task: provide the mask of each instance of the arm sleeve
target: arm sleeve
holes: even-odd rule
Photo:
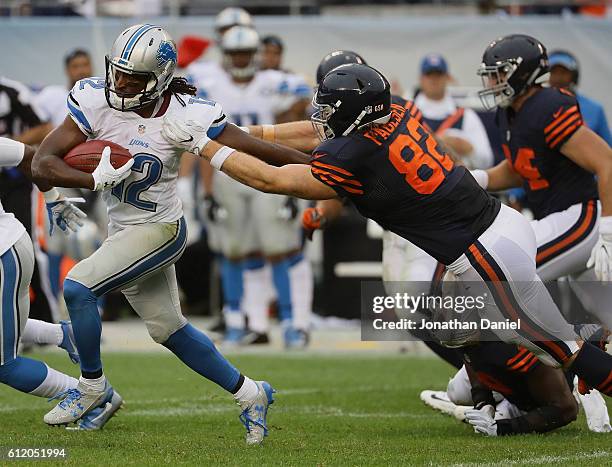
[[[94,123],[95,121],[95,110],[91,108],[96,106],[91,104],[94,100],[99,97],[93,94],[101,92],[104,86],[103,82],[88,79],[78,81],[68,95],[67,100],[67,106],[68,114],[86,136],[91,138],[94,137],[95,131]]]
[[[190,119],[195,120],[208,127],[207,136],[211,139],[215,139],[220,135],[227,124],[227,118],[220,103],[198,97],[189,98],[186,110],[186,120]]]
[[[565,418],[561,409],[554,406],[546,406],[537,408],[520,417],[508,419],[501,419],[496,421],[497,427],[497,435],[502,436],[534,432],[541,433],[548,432],[566,425],[571,422]]]
[[[25,150],[25,145],[20,142],[12,140],[8,138],[0,137],[0,167],[15,167],[19,165],[23,159]]]
[[[332,155],[323,148],[317,148],[313,153],[311,161],[311,171],[313,176],[318,180],[334,189],[341,197],[350,197],[363,194],[364,193],[362,184],[340,159]]]
[[[557,90],[556,94],[552,94],[544,107],[542,114],[538,120],[540,127],[543,131],[546,145],[551,149],[560,149],[584,123],[577,100],[569,91]]]

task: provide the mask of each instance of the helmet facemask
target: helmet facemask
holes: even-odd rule
[[[515,96],[515,89],[510,85],[509,80],[519,66],[522,59],[519,57],[518,59],[501,62],[494,65],[488,66],[483,63],[477,71],[477,74],[481,77],[484,89],[477,92],[482,104],[486,110],[494,110],[496,107],[505,108],[509,106]]]
[[[239,79],[239,80],[252,78],[259,68],[259,58],[256,50],[225,50],[223,56],[223,68],[235,79]],[[238,53],[251,53],[251,58],[245,66],[236,66],[235,64],[233,55]]]

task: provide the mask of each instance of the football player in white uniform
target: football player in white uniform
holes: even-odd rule
[[[306,343],[312,299],[312,274],[310,265],[301,252],[301,232],[296,201],[289,197],[262,193],[238,183],[223,173],[218,173],[212,181],[212,196],[208,197],[208,224],[212,250],[222,253],[221,266],[225,305],[224,314],[227,327],[226,343],[236,343],[264,339],[268,330],[267,311],[270,295],[263,292],[270,282],[270,273],[264,266],[263,255],[271,265],[271,274],[279,305],[279,319],[283,325],[285,344],[289,347],[303,347]],[[310,91],[303,82],[298,83],[292,75],[276,70],[259,70],[258,60],[259,36],[254,29],[235,25],[224,33],[221,40],[223,59],[222,67],[206,62],[192,64],[187,70],[191,81],[197,86],[200,96],[211,98],[221,103],[230,120],[237,125],[271,124],[290,111],[299,100],[308,99]],[[243,310],[248,317],[251,334],[245,338]],[[221,208],[225,214],[221,220],[219,215]],[[209,163],[202,161],[205,168]]]
[[[103,373],[100,352],[101,321],[96,305],[97,298],[112,290],[121,290],[134,309],[143,319],[152,338],[169,349],[190,368],[232,393],[242,409],[241,419],[247,428],[247,444],[259,444],[267,433],[266,417],[273,390],[266,381],[256,382],[243,375],[220,354],[207,336],[187,322],[181,312],[173,263],[180,257],[185,245],[186,231],[181,204],[176,194],[177,171],[182,153],[161,136],[162,116],[171,114],[178,119],[202,122],[209,137],[242,147],[262,144],[232,125],[228,125],[220,104],[194,97],[195,89],[184,80],[173,76],[177,57],[175,43],[165,30],[156,26],[145,24],[130,27],[120,34],[106,59],[106,77],[81,80],[76,83],[68,98],[69,117],[43,141],[34,159],[33,171],[58,186],[85,188],[103,192],[110,219],[109,236],[94,254],[78,263],[69,273],[64,284],[64,295],[73,325],[76,343],[81,359],[81,377],[77,388],[70,391],[44,418],[47,424],[58,425],[74,422],[112,398],[113,390]],[[63,154],[88,139],[109,140],[128,148],[134,158],[116,170],[110,163],[110,148],[104,148],[98,167],[90,174],[73,169],[62,160]],[[287,149],[263,143],[272,162],[292,162]],[[303,154],[293,150],[293,160],[304,160]]]
[[[43,362],[18,355],[17,350],[20,342],[54,344],[66,350],[74,363],[78,362],[79,357],[75,347],[70,323],[54,324],[28,319],[30,304],[30,283],[34,266],[34,253],[33,246],[24,226],[10,213],[5,212],[0,203],[0,324],[0,382],[25,393],[48,398],[76,388],[78,381],[74,378],[49,367]],[[57,226],[64,231],[78,229],[85,215],[45,181],[37,180],[38,187],[44,192],[51,229]],[[0,167],[17,167],[31,179],[31,162],[34,150],[22,143],[0,137]],[[122,399],[116,392],[109,403],[90,413],[78,427],[85,429],[100,429],[121,405]]]

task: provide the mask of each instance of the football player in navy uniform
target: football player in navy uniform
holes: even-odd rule
[[[538,275],[545,281],[570,275],[570,284],[587,310],[609,329],[612,329],[612,312],[609,305],[612,300],[612,288],[599,285],[597,279],[606,282],[612,280],[612,192],[610,185],[612,178],[612,148],[585,125],[575,95],[564,89],[542,87],[539,83],[547,78],[548,64],[546,49],[538,40],[526,35],[510,35],[495,41],[486,48],[479,72],[486,87],[479,93],[484,105],[490,108],[498,107],[496,118],[502,138],[506,160],[489,170],[472,172],[482,187],[492,192],[523,185],[535,219],[531,224],[536,236],[537,248],[536,258]]]
[[[166,115],[162,128],[164,137],[177,147],[196,153],[211,161],[211,165],[243,183],[265,192],[280,193],[307,199],[330,199],[339,196],[350,199],[363,216],[373,219],[383,227],[407,239],[444,264],[467,294],[485,295],[486,305],[482,311],[492,321],[513,323],[518,329],[499,332],[501,339],[528,347],[547,365],[570,367],[590,384],[606,394],[612,394],[612,356],[581,339],[565,321],[536,273],[536,246],[533,231],[523,216],[486,193],[464,167],[456,166],[448,155],[441,151],[431,134],[414,119],[404,107],[391,103],[389,82],[376,70],[364,64],[349,64],[338,67],[327,74],[319,86],[313,101],[317,109],[311,122],[295,122],[276,125],[248,127],[252,135],[303,150],[314,150],[310,165],[296,164],[274,167],[243,153],[208,139],[203,125],[196,121],[182,121]],[[324,140],[317,145],[316,133]]]

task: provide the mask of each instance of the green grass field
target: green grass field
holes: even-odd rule
[[[353,465],[461,464],[540,465],[553,463],[559,465],[612,465],[612,436],[589,433],[583,415],[574,423],[552,434],[521,436],[510,438],[485,438],[474,434],[470,428],[423,405],[417,396],[423,388],[443,389],[452,371],[442,362],[432,358],[415,358],[399,355],[320,356],[311,354],[257,355],[236,356],[231,360],[248,375],[269,380],[279,390],[269,415],[270,435],[263,446],[247,448],[243,440],[243,428],[238,419],[239,409],[227,394],[188,370],[170,354],[130,354],[105,355],[106,374],[127,403],[102,432],[77,432],[45,426],[41,417],[52,405],[44,400],[0,387],[0,447],[66,447],[69,457],[61,464],[88,465],[151,465],[164,463],[199,465]],[[76,374],[64,354],[44,354],[45,361],[57,368]]]

